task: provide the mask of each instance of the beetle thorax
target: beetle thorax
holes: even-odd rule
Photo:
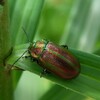
[[[44,49],[45,45],[46,44],[42,41],[37,41],[36,43],[29,48],[29,52],[32,57],[36,59],[38,59],[41,55]]]

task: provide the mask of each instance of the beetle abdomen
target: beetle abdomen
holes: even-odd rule
[[[62,77],[60,78],[70,79],[78,75],[78,74],[80,70],[80,66],[78,62],[74,56],[70,53],[68,52],[70,51],[66,50],[62,47],[56,45],[50,42],[49,42],[46,47],[46,51],[45,49],[41,56],[39,60],[40,60],[39,62],[41,63],[42,67],[46,68],[46,69],[52,73],[57,74],[55,75]]]

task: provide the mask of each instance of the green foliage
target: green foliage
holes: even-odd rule
[[[7,66],[12,65],[23,53],[28,48],[29,44],[27,39],[22,29],[22,27],[24,27],[28,35],[28,37],[31,41],[35,41],[39,39],[47,39],[52,41],[60,45],[61,44],[67,44],[69,48],[69,49],[78,59],[81,65],[81,71],[78,77],[75,78],[71,80],[64,80],[52,74],[44,76],[43,77],[45,78],[40,79],[39,76],[42,69],[37,63],[29,61],[31,60],[29,59],[22,58],[14,65],[24,70],[28,71],[30,72],[24,72],[22,75],[22,71],[17,70],[13,71],[12,69],[13,74],[9,78],[13,77],[13,84],[10,80],[10,85],[14,84],[12,85],[14,86],[15,94],[15,100],[59,100],[59,98],[63,98],[60,100],[74,100],[72,99],[81,100],[95,100],[93,99],[99,100],[100,98],[100,85],[100,55],[99,57],[100,53],[99,54],[100,48],[100,19],[99,21],[100,15],[100,5],[99,7],[100,1],[98,0],[44,0],[30,0],[9,0],[9,5],[10,25],[8,23],[8,18],[6,21],[7,23],[1,22],[0,21],[0,46],[2,45],[2,48],[0,47],[0,56],[1,57],[3,62],[4,59],[9,53],[11,46],[10,42],[11,42],[13,47],[13,51],[12,53],[7,60]],[[0,16],[2,13],[2,6],[0,6]],[[9,33],[8,28],[10,31],[10,34],[1,34],[2,33]],[[2,25],[4,30],[2,30],[1,26]],[[34,73],[38,75],[38,76],[32,74]],[[4,15],[4,21],[6,19]],[[10,29],[7,26],[7,25],[11,27],[10,28]],[[93,53],[97,54],[99,55],[94,55]],[[3,77],[0,77],[0,79],[3,79]],[[10,89],[10,92],[12,92],[12,89]],[[8,14],[8,10],[6,10],[7,12]],[[54,86],[52,86],[53,84],[54,82]],[[6,90],[6,86],[4,89]],[[2,80],[0,81],[3,82]],[[51,83],[49,82],[52,81]]]
[[[90,100],[94,100],[92,98],[81,95],[75,92],[73,92],[68,89],[63,88],[57,85],[55,85],[51,88],[50,89],[47,93],[46,91],[46,94],[41,97],[40,100],[49,100],[52,96],[52,100],[59,100],[59,98],[62,98],[64,100],[73,100],[73,98],[76,98],[78,100],[87,100],[85,99]],[[57,94],[57,95],[56,96],[56,94]]]
[[[6,58],[10,55],[11,51],[11,47],[10,34],[8,28],[9,24],[8,9],[8,2],[5,3],[5,5],[3,5],[3,1],[1,0],[0,3],[0,99],[3,100],[11,100],[13,97],[12,79],[11,75],[7,73],[7,69],[5,65],[6,65]]]
[[[44,77],[64,87],[65,88],[67,88],[77,93],[79,93],[85,96],[90,97],[97,99],[100,99],[99,93],[100,89],[99,87],[100,81],[100,75],[99,77],[100,69],[100,57],[95,55],[83,52],[78,51],[73,49],[68,49],[79,59],[81,66],[81,71],[80,75],[76,78],[71,80],[65,80],[58,78],[58,77],[51,74],[49,76],[49,74],[45,76]],[[33,72],[39,75],[40,75],[41,70],[42,71],[41,67],[38,66],[40,65],[36,65],[38,64],[34,62],[30,62],[30,60],[23,58],[21,60],[17,62],[16,66],[17,66],[22,69],[27,70],[31,72]],[[13,51],[17,51],[13,53],[11,59],[9,59],[9,63],[15,62],[13,61],[15,60],[21,56],[21,55],[25,50],[26,47],[27,49],[27,45],[23,45],[23,46],[20,46],[14,49],[16,50]],[[23,47],[23,49],[21,48]]]

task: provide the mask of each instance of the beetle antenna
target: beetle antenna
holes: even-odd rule
[[[26,32],[24,27],[22,27],[23,30],[26,35],[28,42],[30,42],[31,43],[28,37],[28,36],[27,32]]]
[[[17,60],[13,63],[10,69],[12,69],[12,68],[15,64],[15,63],[19,61],[28,50],[26,50]],[[32,43],[31,42],[30,40],[29,40],[27,32],[26,32],[24,27],[22,27],[23,30],[26,35],[28,42]]]
[[[13,67],[18,60],[20,60],[20,58],[28,51],[26,50],[17,60],[13,63],[11,69]]]

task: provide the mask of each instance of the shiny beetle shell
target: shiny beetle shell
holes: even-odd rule
[[[48,41],[44,40],[40,41],[38,41],[31,45],[30,46],[28,49],[29,52],[32,58],[35,59],[42,68],[47,70],[47,71],[52,73],[62,78],[67,79],[71,79],[75,77],[79,74],[80,70],[80,65],[76,58],[67,50],[69,49],[64,49],[66,48],[60,46]]]

